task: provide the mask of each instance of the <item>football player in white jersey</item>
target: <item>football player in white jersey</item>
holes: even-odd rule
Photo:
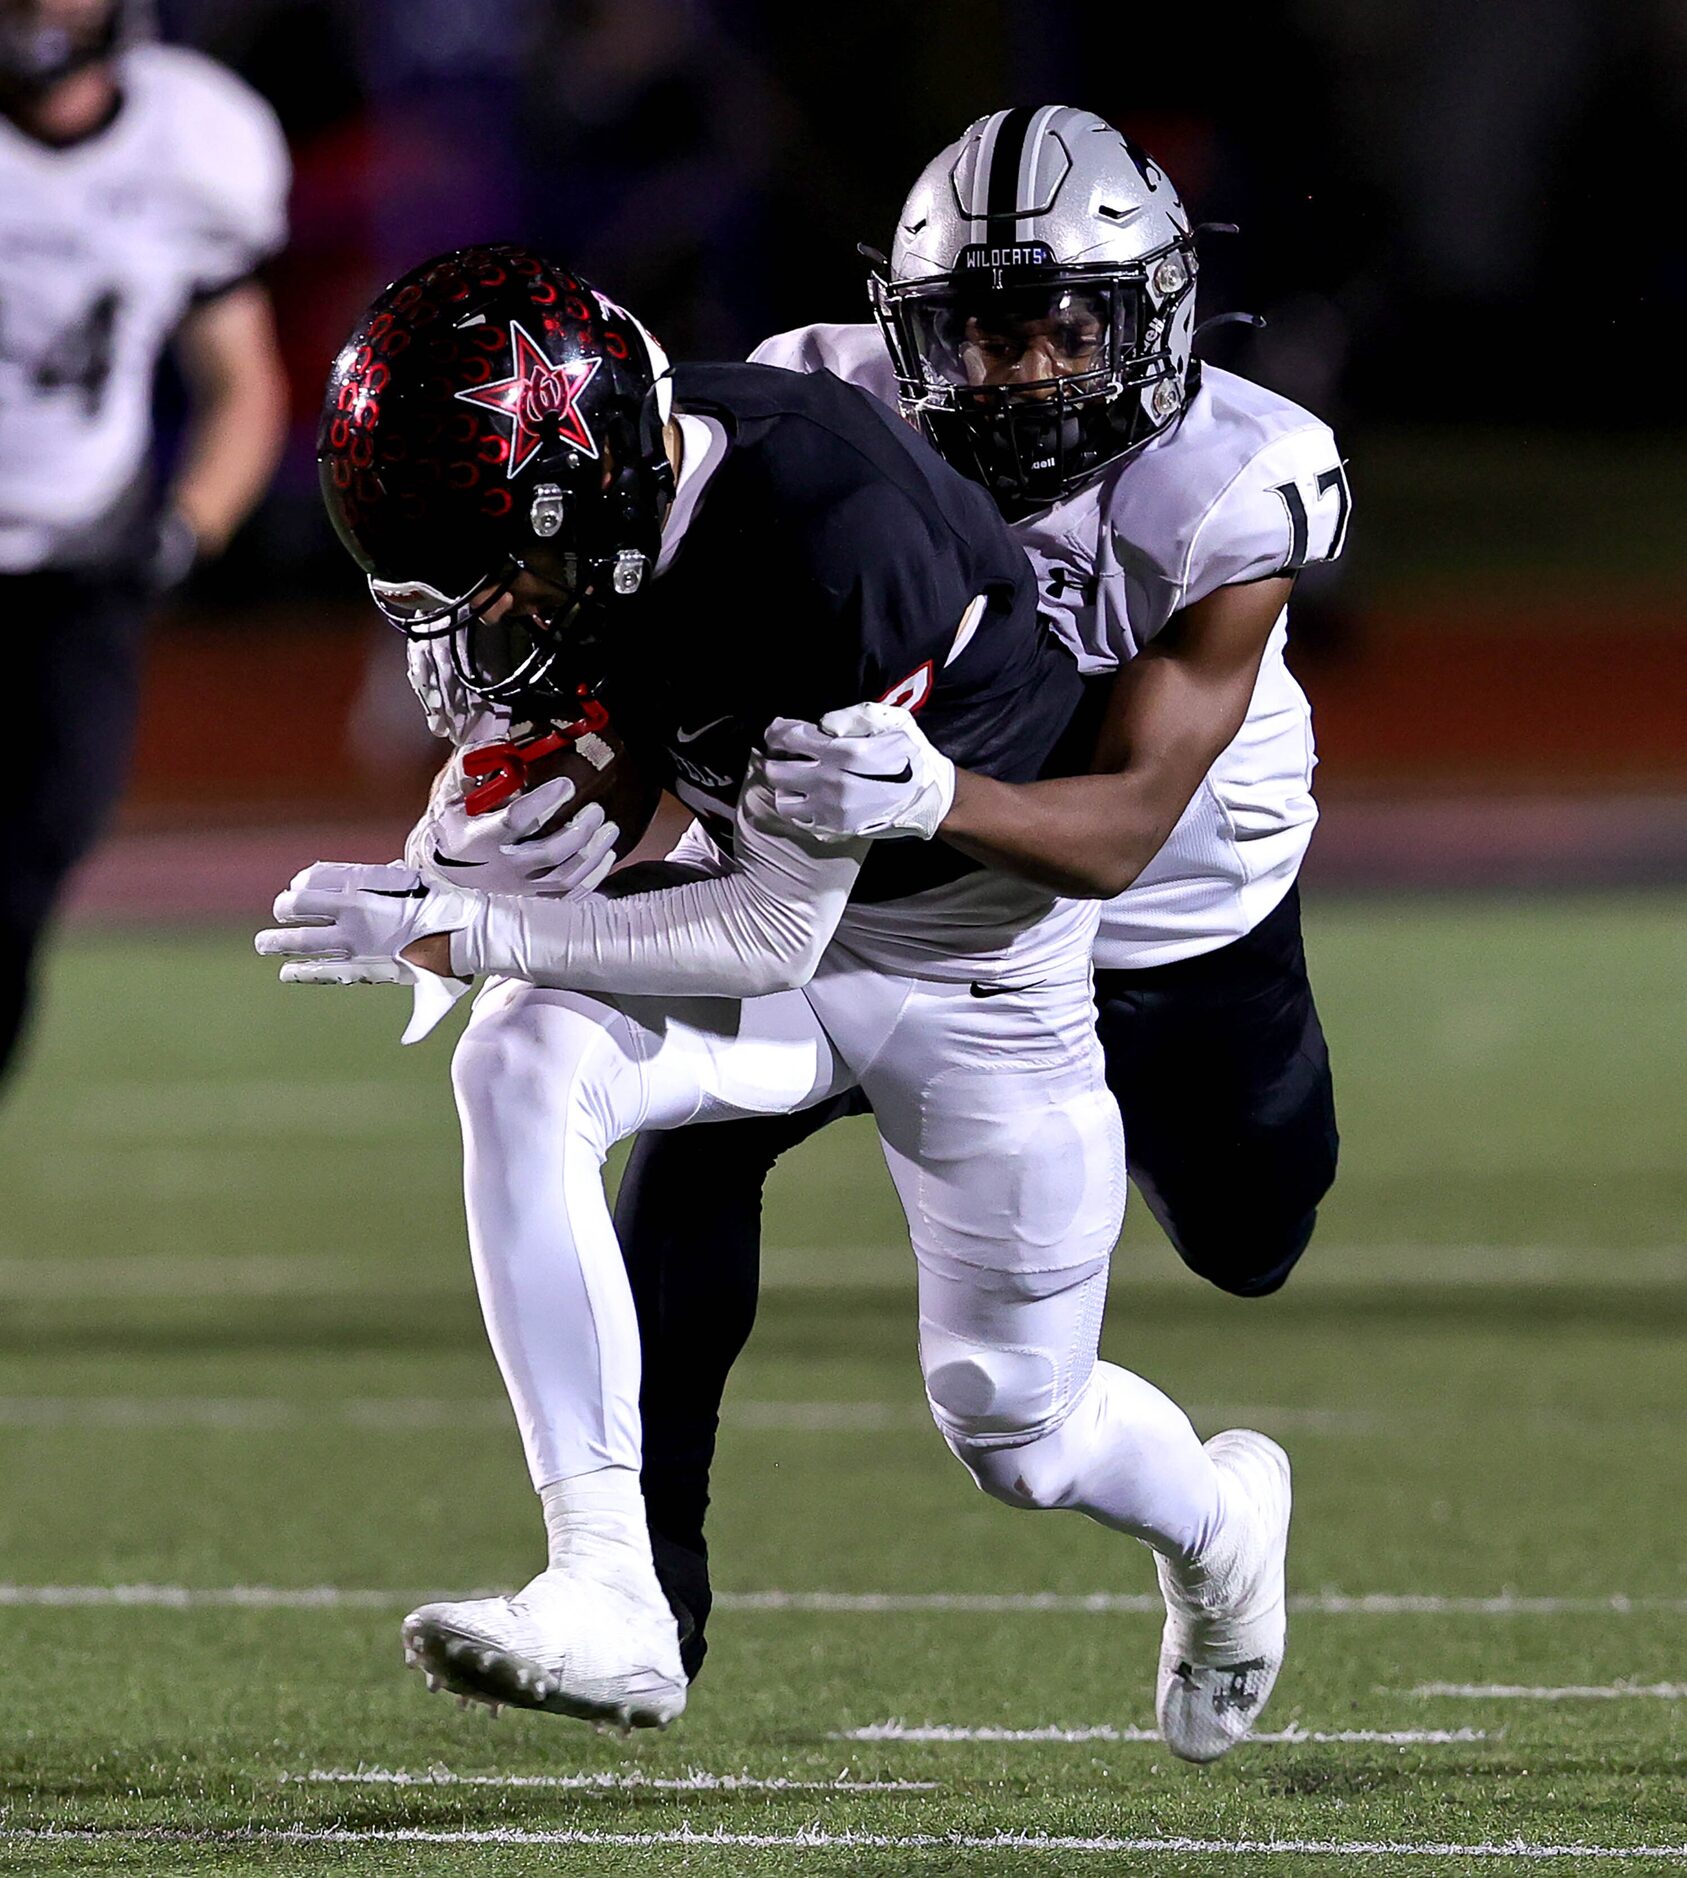
[[[282,444],[286,393],[267,298],[254,270],[282,245],[290,163],[270,108],[235,76],[192,50],[135,42],[119,0],[0,0],[0,607],[31,628],[10,635],[9,678],[15,700],[14,778],[0,822],[7,863],[0,891],[0,1070],[13,1051],[25,1013],[34,953],[63,879],[97,834],[123,782],[134,722],[141,623],[153,600],[222,546],[265,488]],[[189,425],[172,485],[161,497],[149,487],[153,380],[162,352],[173,340],[190,400]]]
[[[657,1580],[639,1483],[639,1332],[600,1177],[609,1146],[640,1129],[793,1112],[859,1086],[872,1108],[917,1256],[921,1365],[934,1419],[979,1486],[1020,1509],[1075,1509],[1153,1548],[1167,1606],[1156,1703],[1168,1744],[1188,1759],[1215,1759],[1251,1728],[1282,1662],[1289,1479],[1281,1449],[1247,1430],[1199,1443],[1183,1412],[1143,1378],[1096,1358],[1109,1255],[1123,1214],[1123,1138],[1094,1031],[1089,967],[1096,908],[982,867],[941,843],[813,840],[773,815],[759,749],[769,722],[820,719],[841,735],[875,721],[862,696],[916,703],[933,749],[1006,783],[1066,772],[1094,743],[1077,662],[1038,619],[1032,572],[989,501],[879,403],[823,374],[665,362],[636,320],[565,269],[525,250],[498,246],[440,255],[386,290],[339,354],[318,452],[330,514],[388,618],[446,650],[453,685],[530,723],[603,710],[713,831],[705,865],[643,895],[552,897],[553,847],[520,840],[559,805],[554,783],[502,810],[505,844],[415,867],[314,866],[295,879],[257,945],[296,983],[411,982],[436,1013],[452,980],[490,974],[452,1065],[465,1141],[465,1195],[481,1301],[544,1509],[550,1564],[517,1596],[424,1607],[405,1622],[411,1660],[462,1694],[639,1725],[667,1721],[686,1701],[677,1625]]]
[[[1038,573],[1041,609],[1089,673],[1119,672],[1092,775],[1013,788],[949,774],[923,747],[916,714],[898,713],[869,744],[791,728],[775,741],[770,770],[782,809],[822,833],[935,835],[1004,870],[1104,901],[1095,951],[1097,1023],[1135,1182],[1187,1265],[1228,1292],[1257,1297],[1280,1287],[1306,1246],[1336,1166],[1337,1138],[1328,1057],[1306,973],[1295,880],[1316,820],[1310,709],[1284,661],[1288,598],[1297,569],[1342,552],[1351,499],[1336,440],[1316,416],[1245,378],[1193,362],[1195,238],[1172,183],[1152,158],[1092,113],[1054,106],[996,112],[972,125],[915,182],[874,289],[878,323],[809,326],[765,341],[754,358],[801,371],[829,371],[905,413],[956,467],[990,491]],[[708,1469],[724,1380],[754,1321],[762,1181],[778,1154],[860,1103],[856,1096],[788,1118],[643,1137],[630,1160],[616,1213],[645,1336],[645,1481],[658,1560],[692,1620],[687,1665],[700,1664],[709,1599],[703,1531]]]

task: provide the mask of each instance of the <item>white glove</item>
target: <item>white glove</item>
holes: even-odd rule
[[[260,956],[283,958],[281,982],[303,984],[408,983],[415,989],[415,1009],[401,1041],[408,1044],[425,1037],[468,989],[467,979],[449,978],[411,966],[398,955],[419,937],[466,928],[484,895],[429,885],[410,867],[318,862],[300,871],[273,905],[278,927],[258,932],[254,946]]]
[[[556,777],[487,814],[469,815],[463,803],[462,754],[458,752],[437,778],[427,808],[406,841],[405,860],[430,884],[495,893],[523,893],[566,898],[592,891],[613,867],[620,830],[599,804],[589,804],[561,826],[539,834],[576,793],[572,781]]]
[[[798,720],[777,719],[768,727],[766,773],[778,816],[824,844],[859,838],[932,838],[952,806],[956,784],[955,764],[928,741],[910,712],[903,707],[869,702],[826,713],[818,727]]]
[[[411,687],[422,706],[429,731],[437,737],[462,745],[486,742],[508,732],[508,719],[495,707],[466,690],[453,660],[451,636],[443,633],[437,637],[408,640],[406,648],[406,672]]]

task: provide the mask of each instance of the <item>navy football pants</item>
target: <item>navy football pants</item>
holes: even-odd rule
[[[1306,971],[1297,889],[1249,934],[1202,957],[1151,969],[1096,972],[1097,1022],[1111,1086],[1121,1106],[1132,1179],[1186,1264],[1213,1284],[1243,1297],[1263,1296],[1281,1287],[1312,1236],[1318,1204],[1334,1180],[1338,1143],[1329,1060]],[[682,1611],[683,1653],[690,1674],[700,1665],[710,1600],[703,1529],[720,1404],[729,1370],[749,1337],[757,1304],[762,1187],[777,1157],[844,1114],[865,1112],[853,1093],[798,1114],[648,1134],[636,1141],[620,1190],[615,1219],[637,1306],[643,1349],[643,1477],[657,1570]]]
[[[11,734],[10,769],[0,817],[0,1076],[14,1056],[26,1020],[39,942],[67,876],[96,840],[117,801],[127,773],[138,698],[141,638],[146,606],[133,583],[55,572],[0,576],[0,608],[6,621]]]

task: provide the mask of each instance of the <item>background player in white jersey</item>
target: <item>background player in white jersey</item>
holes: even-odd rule
[[[878,403],[832,379],[746,366],[665,366],[632,316],[544,257],[501,246],[438,256],[381,295],[335,363],[319,450],[329,511],[384,609],[412,635],[444,640],[464,688],[537,723],[595,704],[708,820],[719,842],[703,875],[626,899],[533,897],[518,848],[501,893],[461,889],[492,874],[447,856],[441,888],[417,868],[314,867],[283,895],[259,951],[292,959],[286,978],[354,983],[407,971],[440,1002],[446,976],[493,973],[455,1056],[470,1233],[482,1303],[546,1513],[551,1565],[516,1597],[425,1608],[405,1624],[414,1660],[463,1694],[639,1723],[666,1721],[686,1699],[675,1619],[659,1592],[639,1489],[639,1339],[600,1177],[609,1146],[640,1128],[793,1111],[859,1084],[870,1101],[917,1255],[922,1367],[935,1420],[978,1484],[1012,1506],[1077,1509],[1154,1547],[1169,1608],[1157,1707],[1176,1752],[1209,1760],[1248,1731],[1282,1660],[1288,1465],[1265,1437],[1234,1430],[1203,1450],[1184,1415],[1147,1381],[1096,1357],[1109,1254],[1123,1214],[1123,1138],[1104,1080],[1089,998],[1094,909],[987,870],[940,843],[814,843],[772,818],[757,748],[768,721],[854,712],[862,695],[916,702],[936,748],[1005,781],[1051,774],[1092,742],[1076,662],[1039,621],[1031,572],[988,501]]]
[[[993,113],[940,154],[914,184],[874,291],[880,324],[810,326],[766,341],[754,357],[802,371],[829,371],[903,411],[956,467],[990,491],[1038,573],[1041,609],[1089,673],[1119,671],[1092,774],[1008,791],[963,777],[940,836],[1002,869],[1104,901],[1096,947],[1096,1017],[1135,1182],[1187,1264],[1225,1290],[1256,1297],[1280,1287],[1309,1241],[1337,1160],[1328,1055],[1306,975],[1295,880],[1316,820],[1310,711],[1284,660],[1288,595],[1299,567],[1341,553],[1350,499],[1334,437],[1314,415],[1244,378],[1192,362],[1196,243],[1173,185],[1154,160],[1093,113],[1051,106]],[[723,1381],[754,1320],[762,1180],[777,1155],[859,1101],[854,1097],[788,1119],[647,1137],[634,1149],[616,1213],[645,1336],[645,1478],[659,1561],[694,1621],[687,1662],[698,1666],[709,1597],[702,1531],[710,1460]],[[773,742],[781,806],[822,829],[932,834],[950,785],[909,726],[865,746],[791,728]]]
[[[9,621],[8,674],[14,706],[13,774],[0,824],[7,862],[0,888],[0,1069],[11,1056],[23,1021],[36,946],[63,879],[99,831],[125,777],[136,700],[140,629],[151,602],[221,548],[263,491],[283,442],[285,389],[267,298],[254,270],[283,243],[289,166],[279,127],[267,105],[233,75],[192,50],[132,42],[119,0],[0,0],[0,605]],[[190,402],[189,424],[172,484],[161,499],[149,484],[154,376],[163,350],[174,340]]]

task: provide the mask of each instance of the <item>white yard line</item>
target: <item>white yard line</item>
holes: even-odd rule
[[[1162,1744],[1163,1738],[1155,1729],[1107,1724],[1075,1728],[1050,1725],[1021,1729],[940,1725],[913,1726],[894,1720],[830,1734],[830,1740],[862,1742],[1083,1743],[1089,1742]],[[1281,1731],[1250,1734],[1250,1742],[1277,1745],[1314,1744],[1443,1745],[1480,1742],[1491,1738],[1485,1731],[1463,1728],[1451,1730],[1351,1730],[1317,1731],[1291,1724]]]
[[[854,1780],[845,1773],[828,1780],[807,1780],[785,1777],[756,1777],[744,1774],[715,1774],[696,1769],[676,1778],[605,1771],[566,1775],[484,1775],[458,1774],[442,1768],[417,1772],[376,1768],[364,1770],[318,1770],[280,1776],[285,1784],[414,1787],[468,1787],[502,1789],[554,1789],[574,1791],[750,1792],[763,1793],[824,1793],[933,1792],[940,1784],[934,1781]]]
[[[1069,1837],[1032,1832],[896,1834],[808,1829],[792,1833],[673,1830],[628,1832],[570,1829],[393,1827],[364,1829],[344,1828],[237,1829],[223,1832],[165,1828],[63,1829],[0,1829],[0,1843],[28,1844],[313,1845],[404,1844],[427,1845],[576,1846],[633,1849],[675,1846],[794,1850],[1010,1850],[1021,1853],[1190,1854],[1217,1856],[1312,1856],[1490,1860],[1687,1861],[1687,1844],[1626,1846],[1537,1843],[1518,1839],[1502,1842],[1448,1843],[1431,1841],[1263,1840],[1149,1836]]]
[[[1164,1607],[1156,1593],[900,1593],[773,1590],[717,1593],[714,1608],[737,1612],[883,1615],[920,1613],[1100,1615],[1161,1613]],[[90,1585],[0,1583],[0,1606],[161,1608],[396,1609],[446,1593],[440,1588],[287,1587],[244,1585],[202,1587],[158,1584]],[[1334,1591],[1290,1597],[1291,1610],[1327,1616],[1410,1615],[1522,1616],[1541,1615],[1687,1615],[1687,1598],[1613,1594],[1601,1597],[1448,1596],[1433,1594],[1343,1594]],[[492,1595],[491,1590],[447,1588],[453,1597]]]
[[[174,1254],[91,1255],[84,1257],[0,1258],[0,1300],[101,1301],[118,1298],[176,1299],[203,1296],[395,1297],[419,1289],[432,1293],[452,1293],[465,1288],[446,1270],[433,1282],[407,1286],[403,1272],[393,1267],[372,1270],[351,1252],[327,1254]]]
[[[431,1135],[448,1124],[449,1104],[435,1088],[424,1086],[397,1088],[385,1082],[270,1077],[250,1080],[228,1079],[117,1081],[92,1084],[73,1093],[65,1126],[72,1136],[141,1143],[196,1137],[218,1140],[246,1138],[265,1143],[306,1138],[339,1140]]]
[[[515,1423],[504,1401],[484,1398],[349,1397],[304,1399],[232,1396],[92,1396],[0,1395],[0,1427],[142,1429],[209,1428],[236,1431],[272,1431],[326,1424],[357,1427],[373,1431],[452,1428],[511,1430]]]
[[[733,1428],[786,1433],[876,1432],[899,1428],[931,1428],[930,1412],[920,1402],[743,1400],[728,1402],[722,1416],[729,1430]]]
[[[294,1609],[400,1609],[414,1600],[415,1593],[325,1586],[291,1588],[256,1585],[209,1587],[141,1584],[109,1586],[0,1584],[0,1606],[36,1606],[54,1608],[118,1607],[186,1610],[206,1608]]]
[[[1164,1606],[1156,1593],[905,1593],[772,1590],[717,1594],[715,1607],[743,1611],[885,1614],[923,1612],[1097,1614],[1161,1613]],[[1473,1616],[1576,1615],[1687,1614],[1687,1598],[1644,1596],[1522,1596],[1510,1593],[1489,1596],[1395,1593],[1349,1594],[1333,1591],[1290,1596],[1292,1610],[1319,1615],[1469,1615]]]
[[[1542,1686],[1507,1684],[1469,1684],[1446,1682],[1428,1682],[1416,1686],[1406,1693],[1419,1698],[1444,1697],[1477,1700],[1534,1700],[1551,1701],[1643,1698],[1670,1701],[1687,1701],[1687,1683],[1674,1683]]]
[[[320,1397],[312,1399],[230,1396],[110,1396],[0,1395],[0,1428],[44,1428],[156,1430],[185,1429],[267,1432],[331,1424],[376,1432],[443,1429],[509,1432],[515,1427],[511,1410],[501,1399],[437,1397]],[[736,1401],[727,1411],[732,1424],[740,1429],[785,1433],[880,1432],[896,1428],[927,1428],[931,1420],[923,1405],[866,1401],[764,1401]],[[269,1294],[273,1289],[264,1273],[250,1274],[254,1294]],[[126,1287],[119,1282],[112,1295],[124,1295]],[[136,1284],[135,1293],[145,1294],[148,1287]]]
[[[240,1295],[411,1294],[416,1274],[391,1263],[373,1269],[350,1247],[316,1254],[150,1254],[0,1257],[0,1297],[101,1300],[113,1295]],[[1687,1279],[1687,1246],[1603,1250],[1472,1245],[1322,1250],[1318,1266],[1295,1279],[1298,1290],[1391,1290],[1402,1286],[1536,1288],[1585,1283],[1588,1271],[1598,1271],[1601,1287],[1649,1286]],[[901,1248],[838,1247],[800,1252],[769,1250],[765,1289],[813,1290],[864,1285],[878,1287],[912,1273]],[[1192,1281],[1174,1262],[1142,1270],[1121,1259],[1111,1283],[1125,1290],[1188,1290]],[[151,1095],[113,1108],[113,1127],[134,1129],[138,1141],[154,1132],[156,1103]],[[271,1133],[267,1112],[251,1122],[249,1100],[241,1099],[233,1132]],[[230,1131],[213,1092],[206,1099],[204,1127],[211,1135]],[[376,1132],[410,1132],[404,1118],[380,1114],[367,1125]],[[429,1290],[456,1289],[454,1267],[439,1267]],[[1285,1409],[1282,1415],[1333,1413],[1346,1420],[1341,1411]],[[132,1171],[122,1171],[122,1182],[133,1184]],[[208,1170],[222,1181],[227,1169]]]
[[[332,1424],[381,1431],[453,1429],[507,1433],[514,1423],[505,1402],[493,1397],[228,1396],[0,1394],[0,1428],[203,1429],[261,1432]],[[735,1399],[724,1410],[728,1431],[789,1434],[932,1433],[929,1412],[922,1401]],[[1401,1428],[1401,1418],[1354,1409],[1254,1403],[1196,1403],[1187,1411],[1199,1427],[1243,1426],[1362,1439]],[[287,1260],[238,1260],[207,1279],[202,1294],[273,1296],[296,1289]],[[94,1277],[104,1295],[147,1297],[158,1291],[151,1278],[153,1261],[112,1260]],[[1512,1424],[1533,1435],[1562,1431],[1606,1437],[1612,1425],[1602,1418],[1524,1410]],[[343,1272],[321,1294],[356,1297],[369,1303],[395,1294]],[[59,1296],[57,1277],[45,1283],[21,1282],[13,1296]],[[1447,1416],[1414,1410],[1413,1424],[1437,1425]],[[8,1291],[0,1259],[0,1302]],[[450,1297],[457,1287],[447,1284],[436,1295]],[[1670,1420],[1651,1417],[1654,1427]]]
[[[503,1401],[484,1398],[420,1397],[390,1398],[348,1397],[173,1396],[0,1394],[0,1427],[277,1430],[330,1422],[375,1430],[462,1428],[509,1430],[514,1423]],[[929,1430],[930,1413],[921,1402],[749,1399],[730,1402],[725,1414],[729,1428],[778,1433],[875,1433],[898,1429]],[[1190,1411],[1197,1423],[1303,1429],[1365,1435],[1383,1426],[1382,1418],[1341,1410],[1267,1405],[1198,1405]],[[261,1260],[219,1273],[216,1288],[267,1296],[293,1287],[269,1262]],[[113,1273],[108,1295],[149,1295],[152,1289],[141,1272],[125,1270]],[[358,1284],[347,1288],[359,1295],[374,1295]],[[0,1295],[7,1288],[0,1272]]]

